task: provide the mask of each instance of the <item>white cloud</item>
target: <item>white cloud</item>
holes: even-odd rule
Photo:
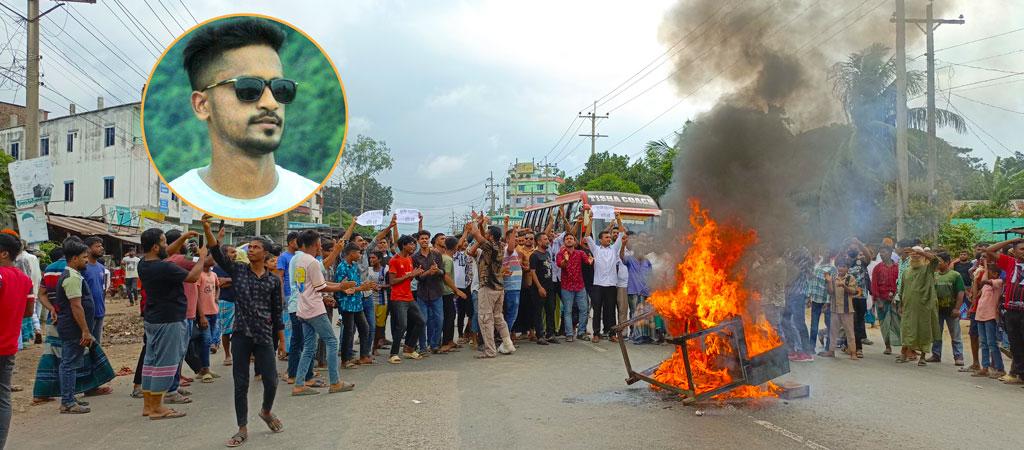
[[[446,107],[469,103],[481,99],[487,88],[482,85],[464,85],[430,97],[426,100],[427,106],[438,107]]]
[[[488,141],[492,149],[497,149],[501,143],[500,137],[497,135],[491,135],[488,139]]]
[[[349,136],[355,136],[361,134],[366,135],[373,127],[373,121],[366,117],[360,116],[350,116],[348,123],[348,132]]]
[[[419,174],[427,179],[444,179],[452,175],[456,175],[463,170],[467,163],[467,159],[463,156],[452,156],[448,155],[434,156],[432,155],[426,158],[426,164],[420,165],[418,169]]]

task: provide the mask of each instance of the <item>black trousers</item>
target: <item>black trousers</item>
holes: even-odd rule
[[[1009,374],[1024,378],[1024,311],[1007,310],[1004,315],[1004,328],[1008,336],[1010,347],[1012,362]]]
[[[475,312],[473,308],[472,295],[471,288],[467,287],[462,290],[466,295],[466,299],[458,298],[455,300],[456,304],[457,319],[456,320],[456,328],[459,338],[463,337],[464,333],[468,333],[471,332],[472,317]]]
[[[598,334],[603,321],[603,330],[600,334],[607,336],[613,334],[612,328],[616,325],[617,319],[617,286],[599,286],[595,285],[593,289],[592,305],[593,313],[593,325],[594,333]]]
[[[251,356],[254,360],[255,373],[262,375],[263,391],[262,411],[271,411],[276,394],[278,379],[275,361],[275,351],[272,343],[259,344],[242,333],[233,333],[232,338],[232,358],[234,362],[232,369],[234,384],[234,401],[237,425],[241,427],[247,425],[248,405],[247,395],[249,387],[249,362]]]
[[[353,350],[354,334],[358,330],[360,341],[360,357],[369,357],[372,343],[370,342],[368,325],[366,321],[365,314],[361,311],[355,312],[341,311],[344,330],[344,337],[341,344],[342,359],[346,361],[354,359]]]
[[[854,331],[856,344],[855,347],[857,351],[862,351],[862,340],[867,338],[866,331],[865,317],[867,312],[867,305],[866,298],[853,298],[852,303],[854,311]]]
[[[403,334],[405,337],[405,345],[416,349],[419,336],[425,324],[423,316],[415,301],[399,301],[391,300],[388,306],[391,317],[391,327],[393,344],[390,347],[390,354],[393,356],[399,354],[402,348],[401,341]]]
[[[455,294],[454,294],[443,295],[442,298],[443,313],[442,320],[442,337],[441,344],[444,345],[454,343],[456,313],[455,298]]]
[[[142,374],[143,362],[145,357],[147,340],[146,339],[145,333],[143,333],[143,339],[142,348],[138,358],[137,366],[134,374],[133,383],[136,385],[142,385]]]
[[[533,308],[534,316],[534,326],[537,331],[538,338],[542,336],[548,338],[555,336],[554,322],[555,324],[555,293],[553,287],[546,289],[545,295],[541,297],[538,287],[531,287],[532,292],[531,296],[534,302]]]

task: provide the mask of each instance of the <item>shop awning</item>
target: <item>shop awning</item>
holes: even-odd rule
[[[51,214],[47,216],[47,221],[49,225],[73,232],[84,236],[99,235],[112,237],[133,244],[140,244],[140,235],[137,229],[133,227],[118,226],[112,225],[96,220],[81,217],[63,216]]]

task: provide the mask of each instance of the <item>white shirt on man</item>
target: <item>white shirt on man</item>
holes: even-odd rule
[[[263,196],[250,199],[240,199],[226,196],[215,191],[201,179],[197,168],[190,170],[170,183],[171,189],[184,200],[197,208],[214,215],[236,219],[254,219],[279,214],[295,206],[319,188],[319,184],[279,166],[275,166],[278,180],[277,184],[271,192]]]
[[[585,238],[593,256],[594,260],[594,286],[615,287],[618,285],[618,277],[617,266],[619,262],[619,250],[622,244],[622,234],[608,247],[600,246],[590,235]]]

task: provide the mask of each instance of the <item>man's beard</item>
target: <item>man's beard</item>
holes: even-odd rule
[[[254,156],[262,156],[274,152],[280,145],[281,140],[271,141],[247,137],[236,143],[239,149],[240,148],[248,154]],[[283,136],[283,127],[281,130]]]
[[[159,250],[157,255],[159,259],[165,259],[169,256],[168,255],[166,248],[162,248]]]

